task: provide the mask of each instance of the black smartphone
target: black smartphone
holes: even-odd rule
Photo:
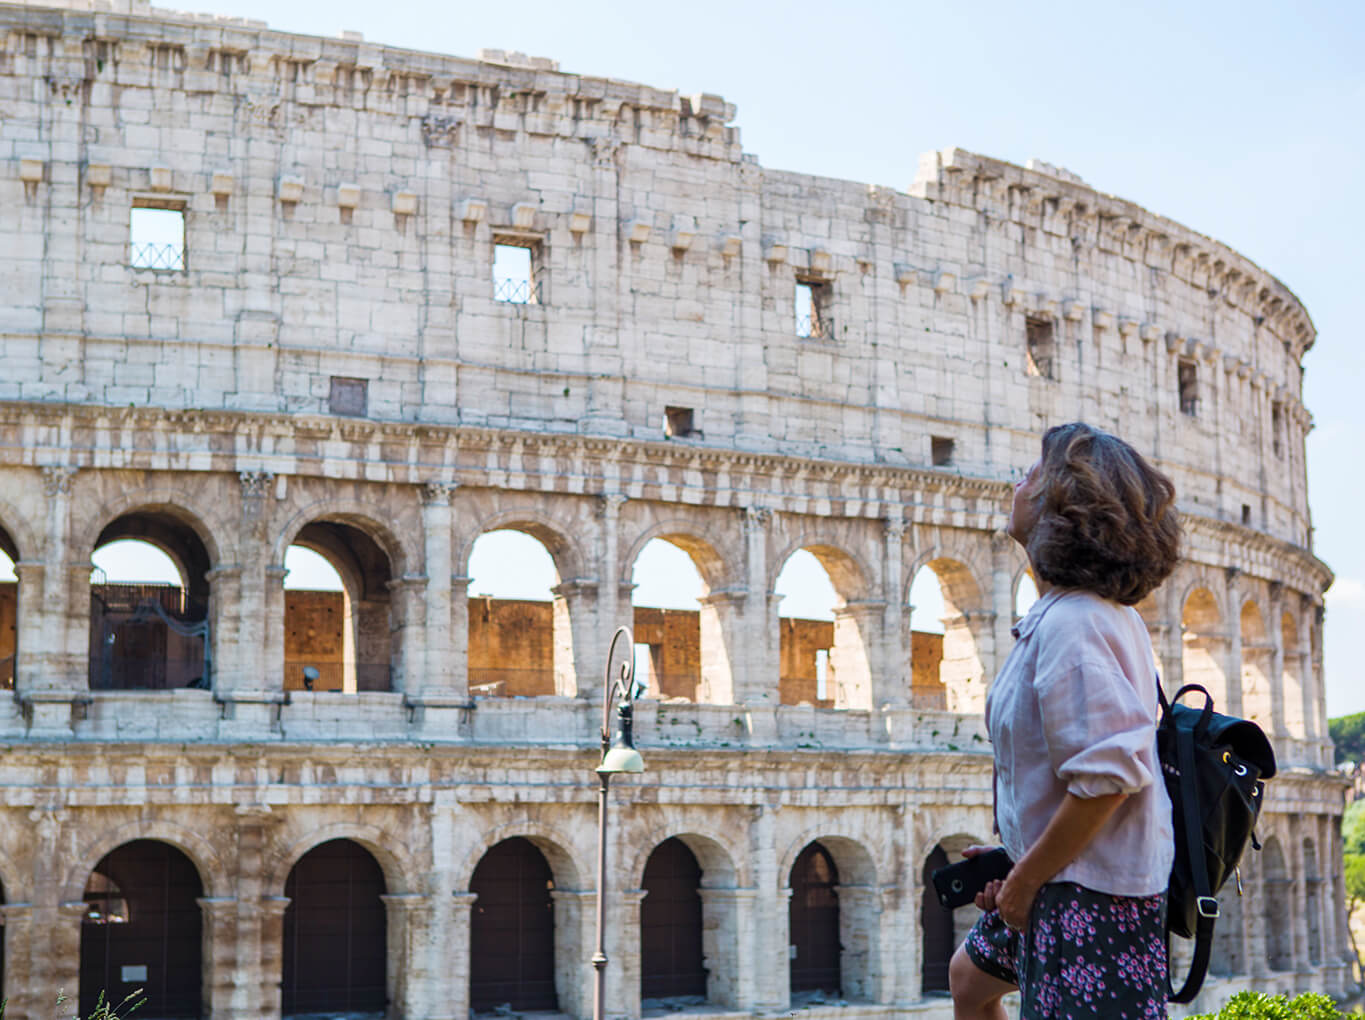
[[[1005,878],[1011,869],[1013,862],[1002,847],[935,870],[932,874],[931,879],[940,902],[945,908],[954,909],[973,902],[976,896],[991,881]]]

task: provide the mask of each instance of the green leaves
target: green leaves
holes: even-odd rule
[[[1329,733],[1335,745],[1335,760],[1338,764],[1348,760],[1358,762],[1365,760],[1365,711],[1351,715],[1329,720]]]
[[[1190,1020],[1339,1020],[1344,1016],[1329,996],[1313,993],[1303,993],[1291,1000],[1281,994],[1273,996],[1258,992],[1244,991],[1233,996],[1221,1010],[1213,1014],[1203,1014]]]

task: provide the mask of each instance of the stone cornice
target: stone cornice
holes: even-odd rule
[[[1030,169],[955,147],[924,155],[910,193],[917,197],[988,211],[995,217],[1022,223],[1036,223],[1044,216],[1056,218],[1055,232],[1115,250],[1129,252],[1146,263],[1201,282],[1224,295],[1225,301],[1243,308],[1260,325],[1267,325],[1301,357],[1314,341],[1317,332],[1305,307],[1284,283],[1230,247],[1124,199],[1097,191],[1082,181],[1043,170]]]

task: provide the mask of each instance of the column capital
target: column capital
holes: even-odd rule
[[[572,578],[553,586],[550,590],[554,595],[566,598],[570,598],[596,595],[598,588],[598,580],[594,578]]]
[[[597,512],[598,516],[611,520],[615,519],[619,514],[621,508],[630,498],[620,492],[604,492],[597,495]]]
[[[418,490],[419,498],[423,506],[448,506],[455,491],[460,485],[459,481],[427,480],[418,484]]]
[[[772,521],[773,511],[770,507],[754,505],[743,508],[743,519],[742,526],[745,533],[750,534],[756,533],[766,529]]]
[[[45,465],[40,468],[42,473],[45,495],[50,498],[62,494],[70,494],[72,481],[79,469],[75,466],[67,465]]]
[[[408,592],[424,590],[429,580],[426,575],[406,574],[386,582],[385,587],[391,592]]]
[[[195,902],[207,916],[223,920],[235,918],[239,912],[238,908],[239,904],[237,899],[232,897],[196,897]]]
[[[241,493],[244,499],[263,499],[268,493],[275,477],[274,473],[264,470],[257,470],[253,471],[240,471],[238,474]]]
[[[259,908],[264,917],[282,917],[292,898],[281,896],[264,896],[259,898]]]
[[[990,539],[993,552],[997,554],[1002,554],[1007,553],[1014,540],[1005,530],[1000,530],[992,533]]]
[[[883,519],[883,533],[886,538],[898,542],[903,541],[908,525],[902,516],[889,516]]]

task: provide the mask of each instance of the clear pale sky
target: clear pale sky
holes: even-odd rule
[[[753,3],[707,0],[676,4],[525,0],[513,5],[295,0],[178,0],[165,6],[260,19],[281,30],[328,36],[355,29],[374,42],[472,57],[485,46],[551,57],[567,72],[626,79],[687,93],[714,92],[737,104],[743,143],[765,166],[907,188],[922,152],[954,145],[1020,163],[1034,157],[1071,169],[1097,189],[1133,200],[1232,246],[1284,281],[1306,303],[1320,334],[1306,361],[1306,401],[1317,423],[1309,439],[1310,496],[1316,528],[1315,552],[1337,573],[1328,601],[1326,648],[1330,715],[1365,709],[1365,544],[1357,522],[1365,495],[1365,358],[1359,338],[1365,208],[1357,189],[1365,183],[1365,5],[1352,3],[1181,2],[1136,4],[971,2]]]

